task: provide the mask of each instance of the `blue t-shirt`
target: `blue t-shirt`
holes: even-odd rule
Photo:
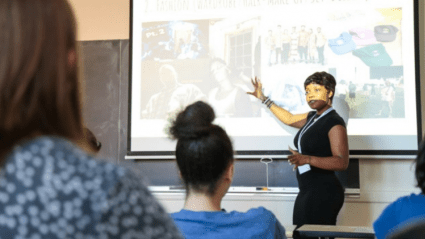
[[[213,212],[200,212],[185,210],[184,209],[179,212],[171,214],[172,217],[186,239],[197,238],[211,239],[222,238],[241,238],[245,239],[252,238],[257,238],[268,239],[279,238],[286,239],[285,230],[273,213],[262,207],[251,209],[245,213],[236,211],[228,212],[221,211]]]
[[[421,220],[425,219],[425,196],[422,194],[412,194],[409,196],[401,197],[394,202],[387,206],[379,217],[374,223],[373,225],[375,233],[377,239],[383,239],[392,232],[396,229],[410,222],[417,220]]]

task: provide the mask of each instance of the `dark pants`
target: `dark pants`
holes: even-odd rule
[[[287,63],[288,61],[290,50],[290,44],[288,43],[284,43],[282,46],[283,51],[282,54],[282,62]]]
[[[304,60],[308,61],[307,60],[307,56],[308,50],[307,46],[298,46],[298,52],[300,55],[300,62],[304,57]]]
[[[270,50],[269,52],[269,56],[268,63],[270,67],[271,64],[271,59],[273,52],[273,50]]]
[[[324,46],[320,47],[317,47],[319,62],[320,64],[324,64]]]
[[[301,189],[295,201],[293,216],[293,223],[298,228],[305,224],[328,225],[336,225],[336,220],[339,212],[343,205],[344,201],[344,191],[342,187],[332,187],[322,188],[314,188],[302,190]],[[297,236],[293,238],[302,238],[297,235]]]
[[[276,58],[275,60],[275,64],[278,64],[279,62],[279,55],[281,56],[280,58],[282,58],[282,48],[278,47],[276,48],[275,49]],[[282,61],[281,62],[282,64]]]
[[[307,56],[308,50],[307,46],[298,46],[298,50],[300,57],[300,61],[302,61],[303,57],[307,62]]]
[[[381,116],[387,118],[389,117],[391,113],[391,109],[390,104],[388,101],[382,101],[382,107]]]

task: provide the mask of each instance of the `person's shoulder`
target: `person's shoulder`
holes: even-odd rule
[[[285,230],[277,218],[274,214],[274,213],[267,209],[263,207],[256,207],[258,208],[253,208],[247,211],[246,214],[248,219],[252,217],[255,221],[259,221],[270,226],[267,227],[279,227],[281,233],[285,234]]]
[[[177,212],[171,213],[170,212],[170,216],[175,220],[182,220],[189,219],[193,217],[193,214],[197,213],[192,211],[191,211],[183,209]]]
[[[380,215],[373,224],[373,228],[378,239],[385,238],[387,234],[395,230],[397,226],[402,224],[419,216],[423,216],[425,212],[424,211],[423,206],[425,202],[425,196],[422,194],[412,194],[410,195],[401,197],[391,203],[384,209]]]
[[[261,206],[262,207],[253,208],[247,211],[246,214],[247,216],[251,216],[259,218],[266,218],[276,220],[276,216],[269,210]]]
[[[425,195],[421,193],[417,194],[412,193],[412,194],[398,198],[394,203],[397,203],[405,205],[406,204],[421,204],[421,205],[425,204]]]
[[[75,144],[69,140],[65,138],[58,136],[49,135],[45,135],[26,140],[21,142],[16,145],[12,151],[12,154],[24,154],[28,157],[33,156],[40,156],[47,157],[51,156],[61,158],[67,157],[68,158],[77,159],[83,158],[85,159],[91,157],[81,149]],[[76,160],[69,160],[70,162],[74,162]]]
[[[84,178],[86,177],[90,178],[94,176],[94,175],[103,176],[109,179],[117,178],[125,174],[124,169],[112,163],[108,163],[106,159],[101,159],[96,157],[92,154],[87,152],[78,146],[73,142],[65,138],[57,136],[41,136],[21,143],[12,151],[12,155],[25,155],[26,158],[33,158],[34,160],[33,164],[51,164],[53,170],[57,173],[61,171],[71,172],[75,175],[78,175]]]
[[[331,125],[333,126],[331,127],[338,125],[342,125],[340,126],[346,127],[346,125],[344,119],[335,111],[337,110],[333,110],[329,113],[329,117],[327,122]]]
[[[342,120],[342,118],[334,108],[329,114],[330,118],[334,118],[340,120]]]
[[[413,194],[408,196],[403,196],[398,198],[387,206],[386,208],[387,210],[390,209],[400,210],[401,207],[403,207],[403,205],[409,204],[411,202],[416,200],[418,198]]]
[[[394,216],[395,213],[401,213],[402,211],[406,212],[405,209],[414,207],[419,204],[422,209],[425,202],[425,196],[422,194],[410,194],[412,195],[404,196],[400,197],[391,203],[385,208],[380,217],[380,218],[384,219],[388,219]],[[419,213],[421,212],[416,212]]]

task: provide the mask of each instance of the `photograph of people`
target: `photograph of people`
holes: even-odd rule
[[[305,26],[303,25],[302,24],[301,29],[298,34],[298,51],[300,58],[300,62],[307,62],[308,46],[309,38],[309,34],[306,30],[305,32]]]
[[[298,42],[298,33],[296,29],[296,26],[292,27],[292,30],[290,34],[291,39],[290,52],[290,60],[291,62],[295,62],[299,59]]]
[[[166,119],[170,114],[182,109],[186,106],[196,101],[201,100],[206,100],[205,94],[196,86],[192,84],[182,84],[178,82],[178,75],[175,69],[172,65],[168,64],[163,64],[159,69],[159,79],[163,86],[160,92],[153,95],[149,100],[146,106],[145,110],[142,111],[142,118],[155,119]]]
[[[287,125],[300,129],[293,140],[297,150],[290,149],[292,155],[288,156],[288,162],[294,166],[299,187],[299,193],[295,202],[293,214],[293,224],[299,227],[305,224],[336,225],[337,216],[344,202],[344,189],[334,172],[347,169],[349,162],[349,152],[346,126],[344,121],[332,107],[333,98],[335,91],[336,82],[333,76],[325,72],[317,72],[307,77],[304,83],[306,95],[306,101],[313,111],[302,114],[293,114],[277,105],[268,97],[263,94],[261,81],[258,79],[252,80],[254,91],[248,93],[262,101],[279,120]]]
[[[393,105],[395,98],[395,91],[394,87],[388,79],[385,80],[385,85],[381,90],[382,105],[381,109],[378,114],[379,115],[382,117],[386,118],[391,117]]]
[[[319,27],[317,28],[316,39],[316,45],[318,54],[319,64],[320,64],[324,65],[325,61],[324,54],[324,48],[327,40],[325,36],[322,32],[321,27]]]
[[[349,94],[349,98],[351,103],[353,103],[355,100],[356,96],[356,92],[357,86],[351,81],[350,81],[348,86]]]
[[[313,33],[313,29],[311,27],[309,30],[308,51],[308,58],[307,63],[316,63],[316,62],[317,56],[316,58],[317,53],[316,38],[316,34]]]
[[[277,30],[274,36],[275,38],[275,64],[282,63],[282,53],[283,37],[283,33],[281,27],[281,25],[278,25],[277,28]]]
[[[272,64],[271,59],[272,61],[272,56],[274,52],[275,48],[275,36],[274,38],[273,33],[271,29],[270,31],[269,29],[268,34],[265,38],[266,50],[267,48],[268,56],[268,66],[271,66]]]
[[[250,99],[246,95],[245,91],[237,84],[238,76],[233,74],[234,73],[230,70],[225,61],[219,58],[216,58],[211,61],[210,68],[213,83],[218,85],[209,92],[208,97],[208,101],[214,109],[217,117],[253,117],[253,112]]]
[[[208,239],[225,238],[245,238],[286,239],[284,228],[273,213],[263,207],[252,208],[245,212],[234,211],[228,212],[222,209],[221,202],[232,184],[234,175],[234,167],[233,146],[230,138],[221,127],[213,123],[215,114],[211,106],[204,102],[195,102],[179,113],[169,129],[170,138],[177,140],[176,153],[176,162],[186,190],[186,195],[183,209],[170,215],[186,239],[192,239],[204,238]]]
[[[288,33],[288,31],[286,28],[283,32],[282,39],[282,59],[283,64],[287,64],[290,55],[290,51],[291,37]]]
[[[142,30],[143,41],[142,46],[142,60],[153,60],[157,61],[179,59],[196,59],[208,56],[207,55],[207,49],[205,48],[208,44],[208,40],[206,36],[208,33],[208,21],[196,20],[192,21],[180,21],[158,22],[142,23]]]
[[[336,96],[338,96],[343,99],[345,100],[349,92],[349,90],[345,80],[340,80],[336,87],[336,93],[335,91]]]
[[[359,77],[351,77],[347,75],[344,76],[345,84],[338,84],[336,91],[337,94],[348,91],[346,100],[349,103],[352,110],[350,113],[350,118],[375,119],[381,118],[383,120],[390,118],[396,118],[400,119],[406,117],[406,106],[405,87],[403,83],[404,66],[390,66],[388,67],[371,67],[366,69],[356,68],[357,72],[363,72],[370,73],[370,79],[363,79]],[[344,88],[338,89],[340,85],[344,85]],[[348,82],[346,78],[350,79]]]

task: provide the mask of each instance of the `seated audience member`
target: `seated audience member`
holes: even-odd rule
[[[135,173],[124,167],[95,160],[84,134],[81,105],[80,82],[78,71],[78,59],[75,22],[73,13],[69,3],[64,0],[2,0],[0,4],[1,45],[0,64],[0,230],[1,239],[18,238],[167,238],[183,238],[170,217],[149,192]]]
[[[374,229],[377,239],[383,239],[385,238],[398,229],[420,220],[425,220],[425,195],[424,197],[425,189],[425,142],[422,142],[416,158],[416,165],[415,174],[417,182],[417,186],[421,189],[422,192],[418,194],[412,194],[409,196],[401,197],[394,202],[387,206],[377,220],[373,224]]]
[[[232,182],[234,170],[234,163],[232,143],[229,137],[221,127],[212,123],[215,118],[215,114],[211,106],[203,102],[199,101],[188,106],[178,114],[169,131],[172,138],[177,139],[176,154],[176,159],[186,190],[186,198],[183,210],[171,215],[183,234],[187,239],[198,238],[286,238],[284,229],[273,213],[262,207],[252,209],[246,212],[239,212],[235,211],[227,212],[221,209],[221,202]]]

